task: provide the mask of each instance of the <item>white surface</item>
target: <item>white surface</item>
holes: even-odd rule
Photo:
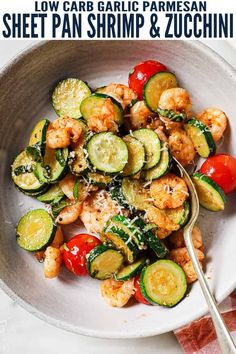
[[[47,324],[33,317],[11,301],[6,295],[0,292],[0,354],[27,353],[41,354],[43,350],[52,354],[57,353],[62,353],[66,350],[72,354],[77,352],[84,353],[107,353],[122,354],[128,352],[131,354],[136,353],[173,353],[173,354],[182,352],[172,333],[146,339],[132,340],[101,340],[84,337],[62,331]],[[3,42],[0,42],[0,51],[1,55],[0,62],[0,66],[4,65],[13,56],[21,49],[34,41],[15,41]],[[235,51],[224,41],[209,41],[205,42],[236,67],[236,60]]]

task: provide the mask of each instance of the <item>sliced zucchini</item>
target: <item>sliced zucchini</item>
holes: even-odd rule
[[[134,262],[139,252],[137,245],[135,243],[130,235],[124,232],[122,229],[118,228],[109,220],[105,228],[103,233],[103,237],[107,240],[107,242],[112,244],[113,246],[123,254],[127,262],[130,264]]]
[[[172,307],[181,301],[185,294],[187,289],[187,283],[185,274],[182,268],[174,262],[170,260],[159,260],[154,263],[150,265],[143,269],[141,274],[140,281],[140,287],[142,294],[146,300],[155,305],[157,304],[163,306]]]
[[[213,211],[220,211],[224,210],[226,201],[226,197],[224,192],[219,185],[215,183],[212,179],[199,172],[197,172],[191,176],[196,189],[198,196],[201,207],[202,206],[208,210]]]
[[[144,129],[140,129],[133,132],[132,135],[142,143],[144,147],[146,156],[145,155],[146,162],[144,166],[144,170],[147,170],[155,166],[159,162],[161,154],[161,144],[158,136],[153,130],[146,128],[142,128]]]
[[[128,150],[126,145],[122,139],[110,132],[102,132],[104,133],[99,133],[92,136],[87,145],[88,156],[90,161],[94,168],[100,171],[108,173],[115,173],[123,171],[124,168],[128,161]]]
[[[32,132],[29,141],[29,146],[36,146],[40,147],[41,153],[44,154],[44,152],[46,144],[46,134],[48,127],[50,123],[47,119],[43,119],[37,123]]]
[[[99,187],[105,187],[109,185],[112,181],[112,177],[108,175],[100,174],[102,173],[92,172],[88,172],[85,177],[88,181],[90,183]]]
[[[172,165],[172,161],[170,153],[166,143],[162,143],[161,146],[161,156],[159,161],[157,165],[150,169],[146,171],[143,171],[142,176],[144,179],[148,180],[152,180],[157,179],[164,175],[165,174],[170,170]]]
[[[159,106],[159,102],[162,92],[168,89],[177,87],[178,86],[176,77],[173,73],[169,72],[160,72],[156,74],[155,74],[149,78],[149,79],[144,86],[143,91],[143,97],[146,103],[146,104],[151,111],[156,112]]]
[[[186,200],[183,205],[177,208],[171,209],[165,209],[165,212],[172,222],[181,226],[182,227],[186,224],[189,219],[190,215],[190,204],[188,200]]]
[[[41,144],[39,143],[36,144],[31,146],[26,147],[26,149],[25,149],[28,155],[36,162],[41,162],[42,160],[42,153]]]
[[[110,222],[114,224],[116,227],[121,229],[127,234],[131,237],[136,244],[139,250],[142,250],[147,249],[146,237],[145,236],[141,229],[139,228],[138,219],[137,217],[132,220],[122,215],[114,215],[110,220]]]
[[[80,107],[81,113],[83,117],[86,121],[90,119],[88,118],[94,117],[98,117],[103,115],[103,111],[104,107],[105,104],[108,99],[113,103],[114,111],[114,115],[113,119],[118,125],[122,125],[123,124],[124,114],[123,109],[120,103],[115,99],[111,96],[105,94],[99,93],[95,93],[88,97],[83,100]]]
[[[86,257],[88,273],[89,273],[91,277],[102,280],[110,278],[116,273],[118,272],[122,265],[124,259],[122,255],[119,251],[112,249],[102,244],[92,249]]]
[[[69,157],[68,163],[72,174],[76,176],[80,176],[86,173],[89,169],[89,163],[86,156],[87,152],[84,147],[85,145],[86,137],[84,133],[80,138],[73,150],[70,152]]]
[[[191,139],[193,143],[194,147],[200,156],[206,158],[215,153],[216,151],[216,146],[210,130],[209,128],[200,121],[195,118],[191,118],[184,126],[184,127],[187,133]]]
[[[46,248],[52,241],[55,235],[56,230],[56,226],[54,224],[52,217],[43,209],[38,209],[30,211],[26,214],[20,219],[16,230],[17,238],[17,242],[20,247],[28,251],[34,252],[42,250]]]
[[[40,202],[51,204],[49,203],[55,203],[60,201],[64,196],[64,194],[61,189],[59,185],[60,184],[56,184],[52,186],[48,191],[37,198]]]
[[[46,147],[45,152],[44,158],[43,159],[43,163],[38,163],[37,162],[36,167],[34,172],[37,178],[42,182],[55,183],[60,180],[64,177],[67,171],[67,167],[68,155],[69,153],[67,148],[63,149],[57,149],[57,150]]]
[[[122,195],[125,201],[125,203],[138,210],[142,211],[147,209],[152,204],[150,200],[150,196],[148,190],[144,188],[144,182],[140,180],[131,179],[131,178],[126,177],[122,179],[121,189]]]
[[[148,261],[147,259],[143,257],[137,260],[132,264],[125,266],[117,273],[115,275],[115,279],[119,281],[123,281],[128,280],[134,277],[140,273],[142,269],[146,266]]]
[[[164,109],[158,108],[157,111],[157,113],[161,115],[163,117],[169,118],[172,121],[176,122],[180,122],[184,121],[187,117],[187,114],[182,112],[183,113],[176,113],[174,110],[170,109]]]
[[[55,200],[55,201],[51,203],[51,211],[54,218],[58,218],[57,217],[62,210],[67,206],[68,206],[68,201],[67,203],[66,199],[62,199],[58,201]]]
[[[162,241],[153,233],[152,229],[150,229],[150,224],[146,225],[144,221],[140,219],[136,222],[143,231],[145,235],[146,243],[153,251],[156,255],[159,258],[163,258],[168,254],[168,250]]]
[[[123,140],[126,144],[128,149],[128,162],[123,171],[123,176],[128,176],[133,175],[137,173],[143,168],[145,161],[145,150],[143,144],[138,140],[130,135],[128,135],[123,138]]]
[[[82,81],[76,78],[69,78],[60,82],[56,87],[53,92],[52,99],[53,107],[58,116],[68,115],[72,118],[80,118],[82,115],[80,109],[81,102],[87,97],[91,95],[91,91],[87,85]]]
[[[36,164],[32,159],[27,153],[25,149],[17,156],[12,165],[12,178],[15,184],[19,189],[25,193],[35,196],[43,191],[47,187],[47,183],[43,182],[39,182],[41,181],[35,176],[34,172],[36,165]]]

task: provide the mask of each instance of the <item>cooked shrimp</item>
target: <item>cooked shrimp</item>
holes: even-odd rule
[[[68,200],[68,204],[66,207],[62,209],[56,219],[56,221],[57,223],[65,225],[70,224],[76,221],[80,215],[80,214],[82,210],[83,201],[77,200],[79,201],[73,202],[71,203],[73,204],[69,204],[72,201]]]
[[[154,201],[153,200],[154,205],[161,209],[170,208],[176,208],[182,205],[188,196],[188,189],[185,181],[181,178],[175,175],[169,173],[158,179],[152,182],[150,186],[150,194]]]
[[[172,260],[182,267],[188,262],[190,261],[190,258],[186,247],[181,247],[183,248],[179,248],[171,250],[169,254],[170,259]],[[195,249],[195,252],[198,258],[199,262],[203,262],[204,258],[204,253],[198,249]]]
[[[183,233],[183,229],[180,229],[172,234],[168,239],[173,249],[174,248],[178,248],[185,247],[185,245]],[[192,233],[192,238],[193,244],[196,249],[202,249],[203,245],[202,237],[200,229],[196,226],[194,226]]]
[[[48,246],[46,249],[45,253],[44,264],[44,274],[46,278],[53,278],[58,276],[62,262],[62,255],[60,249],[56,248],[57,247]]]
[[[61,189],[68,199],[73,200],[74,200],[74,196],[73,192],[74,186],[76,182],[77,178],[73,175],[71,174],[67,174],[59,183],[59,185]]]
[[[184,267],[182,267],[185,273],[187,282],[188,284],[192,283],[197,280],[197,275],[193,267],[193,265],[191,261],[189,261],[182,266]],[[202,262],[199,262],[201,267],[202,269],[203,267]]]
[[[156,236],[160,239],[163,239],[170,235],[172,232],[173,231],[163,228],[157,228],[154,232]]]
[[[169,136],[169,145],[171,153],[183,166],[187,166],[189,164],[194,160],[196,153],[192,141],[185,131],[180,129],[177,130],[173,131],[172,131]]]
[[[183,123],[181,122],[177,122],[173,121],[166,117],[160,116],[159,118],[162,122],[164,125],[166,130],[169,134],[173,131],[180,130],[183,128]]]
[[[96,192],[92,193],[90,197],[86,199],[83,204],[81,213],[80,217],[86,228],[88,232],[95,233],[101,233],[104,228],[107,221],[111,217],[122,212],[121,207],[113,200],[112,200],[107,192],[103,190]]]
[[[59,226],[57,226],[57,229],[53,240],[51,244],[52,247],[59,248],[63,245],[64,241],[64,236],[62,230],[63,229]]]
[[[219,109],[217,108],[208,108],[197,115],[197,119],[203,122],[210,130],[212,134],[214,141],[216,142],[220,140],[227,126],[227,117],[225,113]]]
[[[118,131],[118,122],[115,121],[116,114],[114,105],[111,99],[110,98],[106,98],[103,105],[99,111],[99,112],[92,115],[87,119],[87,123],[90,130],[96,132],[104,132],[109,131],[114,133]]]
[[[57,119],[51,123],[50,124],[46,134],[46,143],[48,147],[53,149],[60,148],[64,148],[70,145],[71,142],[76,143],[79,139],[83,131],[81,124],[76,120],[67,116],[63,117],[61,117]]]
[[[168,139],[164,131],[163,127],[159,126],[159,127],[154,129],[154,131],[158,134],[159,138],[162,142],[166,142],[167,144],[168,140]]]
[[[134,279],[131,279],[123,282],[119,281],[115,281],[115,280],[111,278],[112,279],[107,279],[102,282],[100,287],[102,296],[108,304],[114,307],[121,307],[125,306],[134,293]]]
[[[163,92],[160,97],[159,104],[159,108],[167,110],[172,110],[178,113],[182,113],[183,112],[188,113],[191,111],[192,107],[192,103],[190,97],[188,93],[185,89],[181,88],[171,88],[164,91]]]
[[[163,211],[159,209],[154,206],[150,206],[146,211],[148,220],[158,226],[159,228],[164,229],[171,231],[175,231],[178,230],[179,226],[179,225],[174,224]]]
[[[39,252],[35,252],[34,255],[37,260],[41,263],[44,261],[45,253],[44,251],[37,251]]]
[[[149,109],[146,105],[144,101],[138,101],[131,107],[130,111],[130,115],[129,119],[130,123],[130,128],[133,130],[147,127],[147,125],[152,123],[152,117],[155,115]]]
[[[113,97],[119,101],[124,109],[129,105],[131,104],[132,100],[136,100],[138,96],[134,91],[125,85],[121,84],[112,83],[100,89],[99,88],[99,92],[109,95]]]

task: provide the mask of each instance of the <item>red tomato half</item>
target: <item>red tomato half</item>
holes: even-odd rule
[[[101,243],[99,239],[94,236],[87,234],[78,234],[70,239],[64,246],[63,255],[63,259],[66,266],[71,272],[75,274],[80,276],[87,275],[86,262],[86,255],[95,247]]]
[[[140,285],[140,275],[138,275],[135,277],[134,284],[135,291],[134,295],[135,299],[139,302],[147,305],[151,305],[150,304],[143,296],[141,292]]]
[[[201,167],[200,171],[204,174],[211,178],[223,189],[225,193],[229,193],[236,189],[236,159],[230,155],[226,154],[219,154],[209,158],[205,161]]]
[[[141,101],[143,97],[143,88],[148,79],[155,74],[161,71],[165,71],[167,70],[166,66],[161,63],[157,61],[152,60],[148,60],[140,63],[133,68],[129,75],[129,87],[133,90],[138,93],[138,96]]]

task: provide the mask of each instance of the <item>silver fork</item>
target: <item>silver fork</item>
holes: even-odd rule
[[[183,177],[188,187],[190,193],[191,205],[191,217],[189,221],[184,228],[184,238],[187,249],[191,260],[199,281],[203,294],[208,305],[211,316],[213,321],[217,336],[220,347],[223,354],[236,354],[236,348],[231,336],[221,315],[215,300],[210,290],[203,272],[199,263],[198,258],[195,253],[193,244],[192,239],[192,230],[197,219],[199,214],[199,202],[196,190],[191,179],[186,171],[180,163],[174,158],[176,163],[183,175]]]

